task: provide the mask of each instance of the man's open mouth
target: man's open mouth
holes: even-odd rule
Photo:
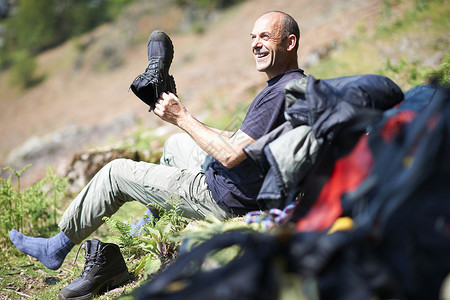
[[[255,53],[256,58],[262,58],[268,55],[268,53]]]

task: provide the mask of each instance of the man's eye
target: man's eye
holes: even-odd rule
[[[262,39],[266,41],[270,40],[270,36],[268,35],[264,35],[263,34]]]

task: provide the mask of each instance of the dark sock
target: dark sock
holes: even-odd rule
[[[47,267],[52,270],[58,269],[62,264],[66,256],[75,245],[62,231],[52,238],[40,238],[28,237],[13,229],[9,233],[10,240],[11,240],[18,250],[37,259]]]

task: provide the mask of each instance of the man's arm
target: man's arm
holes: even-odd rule
[[[231,138],[234,133],[234,132],[223,130],[218,129],[213,127],[207,126],[209,125],[203,124],[207,127],[213,131],[227,139]]]
[[[242,162],[247,157],[243,151],[243,147],[251,143],[255,140],[243,132],[239,130],[232,136],[229,132],[223,131],[207,126],[199,121],[190,114],[176,96],[171,93],[163,93],[156,103],[154,113],[163,120],[173,124],[188,133],[200,147],[219,161],[226,167],[230,168]]]

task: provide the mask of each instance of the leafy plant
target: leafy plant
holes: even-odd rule
[[[173,235],[182,230],[188,223],[187,219],[182,216],[180,205],[178,201],[171,201],[172,208],[167,210],[156,204],[151,204],[158,212],[158,218],[151,216],[144,216],[145,222],[137,233],[133,234],[131,224],[125,223],[106,217],[104,218],[106,225],[117,232],[117,236],[112,237],[113,240],[124,248],[125,255],[129,257],[134,256],[141,259],[134,272],[136,276],[144,269],[145,275],[150,275],[157,272],[164,264],[166,264],[176,256],[180,241],[173,239]]]
[[[180,241],[180,253],[192,251],[191,250],[195,247],[211,239],[213,236],[227,232],[236,231],[241,233],[262,232],[266,232],[270,229],[259,223],[245,223],[242,217],[233,218],[226,221],[222,221],[213,216],[208,216],[203,220],[191,222],[184,230],[180,232],[174,237]],[[225,265],[243,253],[241,247],[235,245],[216,251],[209,253],[203,266],[204,270],[213,269]]]
[[[429,82],[432,80],[436,80],[442,85],[448,85],[450,81],[450,52],[445,55],[442,65],[434,69],[427,67],[420,66],[418,61],[409,61],[405,58],[401,59],[399,63],[396,64],[392,63],[390,59],[387,59],[384,70],[379,70],[378,73],[391,78],[401,86],[405,90],[409,88]]]
[[[56,227],[57,213],[57,208],[58,204],[65,196],[67,182],[65,178],[58,176],[50,166],[47,170],[47,176],[42,180],[26,189],[21,189],[21,179],[22,175],[30,165],[26,165],[22,170],[17,170],[7,167],[5,169],[10,170],[12,174],[7,179],[0,177],[0,207],[2,211],[0,215],[0,244],[6,243],[9,230],[14,228],[25,234],[35,233],[37,232],[41,234],[50,231]],[[12,178],[13,174],[17,179],[17,183],[14,187]]]
[[[11,84],[17,86],[21,88],[27,88],[32,86],[38,83],[43,79],[42,76],[38,76],[36,73],[37,65],[36,59],[26,50],[20,50],[11,55],[13,63],[8,79]]]
[[[176,237],[182,244],[181,251],[190,251],[194,247],[208,240],[213,236],[222,233],[233,230],[238,230],[242,232],[264,232],[269,230],[260,223],[245,223],[242,218],[233,218],[224,222],[213,216],[208,216],[203,220],[193,222],[182,231],[177,234]]]
[[[388,58],[386,62],[384,70],[378,72],[382,73],[381,74],[394,79],[400,86],[405,87],[410,87],[419,85],[425,83],[427,80],[427,75],[430,71],[430,68],[419,67],[419,62],[415,61],[409,61],[405,58],[402,58],[399,63],[395,64]]]
[[[440,84],[444,86],[448,86],[450,83],[450,52],[445,55],[445,56],[443,60],[443,63],[437,68],[429,73],[429,77],[432,79],[437,80]]]

